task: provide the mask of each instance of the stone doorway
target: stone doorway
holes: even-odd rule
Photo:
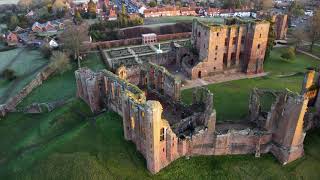
[[[200,70],[198,73],[198,78],[201,79],[202,77],[202,72]]]

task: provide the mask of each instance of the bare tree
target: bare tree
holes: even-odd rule
[[[294,43],[293,41],[295,48],[295,52],[299,46],[302,45],[303,45],[303,41],[306,40],[307,36],[306,38],[306,34],[304,30],[305,29],[299,28],[292,32],[293,37],[294,39]]]
[[[58,51],[54,51],[50,59],[50,65],[49,63],[50,68],[54,69],[56,73],[62,74],[68,70],[71,69],[71,66],[69,57],[64,52]]]
[[[78,61],[78,68],[80,68],[80,59],[81,61],[80,52],[84,50],[82,44],[83,46],[83,42],[89,41],[88,30],[88,25],[84,23],[80,25],[76,25],[72,23],[68,24],[67,24],[64,31],[61,35],[60,37],[63,44],[64,49],[72,55],[73,55],[73,58]]]
[[[267,10],[273,8],[273,0],[254,0],[255,6],[256,9],[259,10]]]
[[[310,48],[311,53],[312,51],[315,43],[320,40],[320,9],[317,9],[314,13],[314,14],[311,19],[309,23],[308,32],[308,36],[311,43]]]

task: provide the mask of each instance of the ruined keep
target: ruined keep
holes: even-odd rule
[[[206,76],[210,76],[217,73],[225,71],[236,71],[250,74],[254,74],[263,72],[263,65],[267,43],[270,23],[262,20],[246,20],[233,18],[231,19],[225,19],[224,25],[212,24],[206,24],[195,19],[193,22],[191,43],[198,53],[198,61],[184,61],[186,71],[192,79],[205,77]]]
[[[216,112],[213,106],[213,94],[204,87],[196,88],[193,93],[193,100],[191,105],[186,105],[180,102],[180,94],[181,82],[173,76],[162,66],[147,62],[139,64],[139,68],[132,66],[139,75],[139,78],[131,78],[126,71],[130,71],[130,67],[126,68],[122,66],[117,75],[110,71],[106,70],[94,72],[86,68],[79,69],[75,73],[77,85],[77,95],[87,103],[93,112],[97,113],[107,109],[117,112],[123,119],[124,138],[133,142],[138,150],[145,158],[150,172],[156,173],[178,158],[184,156],[207,155],[248,154],[254,154],[257,158],[262,153],[272,153],[283,165],[303,156],[303,143],[306,132],[305,115],[311,107],[308,101],[313,100],[312,107],[320,104],[318,96],[319,86],[318,85],[315,92],[313,87],[316,83],[313,82],[314,77],[311,70],[306,76],[301,94],[293,93],[287,90],[283,91],[277,91],[254,89],[251,94],[249,101],[249,121],[236,123],[216,123]],[[265,102],[264,95],[268,95],[271,102]],[[319,106],[318,111],[313,117],[319,114]]]

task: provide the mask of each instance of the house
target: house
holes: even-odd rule
[[[46,23],[42,25],[43,29],[43,31],[52,31],[56,30],[54,25],[49,21],[47,22]]]
[[[26,30],[22,28],[18,26],[17,26],[14,31],[14,32],[19,34],[20,33],[26,32],[24,31]]]
[[[55,48],[59,47],[59,44],[53,39],[51,39],[49,43],[50,48]]]
[[[54,20],[56,21],[49,21],[43,24],[37,23],[39,22],[35,22],[32,26],[32,31],[37,33],[44,32],[55,32],[53,31],[63,30],[64,28],[64,23],[63,23],[58,20]]]
[[[113,7],[109,10],[109,14],[108,19],[111,20],[116,20],[117,19],[117,15],[115,10]]]
[[[35,14],[34,11],[30,10],[32,11],[30,11],[24,16],[29,17],[34,17]]]
[[[37,22],[35,22],[32,26],[32,31],[37,32],[42,32],[43,31],[42,24],[41,24]]]
[[[57,20],[53,21],[52,23],[54,26],[56,30],[63,30],[64,28],[64,23],[61,22]]]
[[[8,45],[9,46],[13,46],[17,45],[18,41],[18,37],[17,34],[13,33],[14,32],[9,32],[6,36],[6,41]]]

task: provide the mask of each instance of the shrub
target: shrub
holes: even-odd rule
[[[71,64],[70,59],[66,53],[59,51],[54,51],[51,56],[50,61],[49,67],[55,70],[56,73],[62,74],[66,71],[70,69],[71,69]]]
[[[17,78],[15,71],[11,69],[5,69],[1,74],[1,76],[5,79],[9,81],[11,81]]]
[[[295,51],[293,47],[290,47],[286,52],[282,53],[281,58],[285,59],[286,60],[293,60],[295,57]]]
[[[157,5],[156,1],[150,1],[149,4],[150,7],[155,7]]]
[[[45,58],[49,58],[52,54],[52,52],[48,44],[44,44],[46,45],[41,46],[41,50],[40,48],[41,52]]]

